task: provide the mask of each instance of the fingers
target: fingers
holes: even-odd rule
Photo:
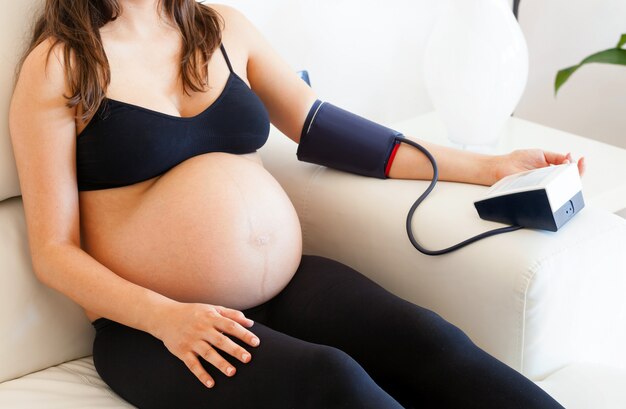
[[[576,163],[580,176],[583,176],[585,172],[586,168],[586,164],[585,159],[586,158],[582,157],[576,161],[577,160],[574,160],[571,154],[572,153],[568,153],[564,162],[565,163]]]
[[[241,346],[236,343],[225,334],[241,340],[251,346],[255,347],[260,344],[259,338],[250,331],[243,327],[242,323],[245,325],[253,324],[252,320],[247,319],[242,312],[223,307],[215,307],[215,311],[219,314],[212,325],[214,329],[205,335],[205,339],[208,343],[206,349],[209,345],[229,354],[243,363],[248,363],[251,359],[251,354]],[[228,373],[230,369],[226,366],[222,367],[217,366],[221,371],[230,376]],[[220,363],[225,365],[227,362],[220,357]],[[195,351],[200,354],[206,353],[206,351]]]
[[[250,327],[254,324],[253,320],[246,318],[243,312],[223,307],[216,307],[217,311],[223,316],[231,319],[246,327]]]
[[[235,337],[245,342],[251,346],[256,347],[260,344],[260,340],[253,333],[246,329],[241,325],[239,323],[228,318],[225,318],[216,322],[215,327],[220,331],[226,333]],[[215,345],[219,348],[221,346]],[[227,339],[229,338],[223,337]]]
[[[570,153],[565,154],[565,155],[553,152],[544,151],[544,156],[547,163],[557,165],[563,164],[576,163],[579,171],[580,176],[584,175],[586,169],[586,165],[585,158],[581,157],[578,161],[574,160],[572,154]]]
[[[584,157],[581,157],[577,163],[580,176],[583,176],[585,172],[586,168],[586,164],[585,159]]]
[[[207,387],[212,388],[215,384],[214,380],[203,367],[198,358],[202,358],[222,372],[226,376],[230,377],[234,376],[236,372],[236,368],[225,359],[221,355],[212,345],[206,342],[198,342],[193,349],[194,354],[188,354],[184,362],[190,371]],[[220,334],[214,338],[212,344],[237,358],[241,361],[245,363],[249,362],[251,358],[250,354],[227,337]]]
[[[209,388],[212,388],[215,384],[213,379],[206,371],[196,356],[190,353],[189,353],[183,361],[187,367],[203,384]]]
[[[206,342],[202,342],[197,344],[194,350],[198,355],[200,357],[215,367],[219,370],[225,375],[229,377],[233,376],[236,372],[236,368],[220,355],[218,351]]]
[[[562,154],[548,151],[543,151],[545,160],[548,164],[558,165],[566,163],[569,163],[565,161],[570,160],[571,162],[571,154],[568,153],[567,155]]]
[[[243,312],[223,307],[218,307],[217,310],[226,319],[218,322],[216,326],[220,331],[230,334],[243,341],[249,345],[255,347],[260,344],[260,340],[251,332],[245,329],[243,326],[250,327],[253,325],[253,321],[246,318]]]
[[[251,354],[246,350],[233,341],[228,337],[218,332],[216,332],[207,340],[211,345],[227,353],[237,359],[243,363],[248,363],[251,359]]]
[[[169,312],[169,319],[160,332],[162,340],[169,351],[183,361],[190,371],[205,385],[210,388],[215,385],[215,380],[211,377],[202,364],[204,360],[214,366],[226,376],[231,377],[236,373],[235,367],[222,357],[221,352],[227,353],[243,363],[247,363],[251,361],[252,356],[245,348],[238,344],[237,338],[251,346],[258,346],[260,342],[257,336],[244,327],[250,327],[254,324],[252,320],[247,319],[242,312],[223,307],[204,304],[178,303]]]

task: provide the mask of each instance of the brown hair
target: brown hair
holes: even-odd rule
[[[50,52],[58,44],[62,44],[65,64],[65,77],[71,93],[65,96],[68,100],[67,107],[72,108],[79,107],[81,121],[87,121],[93,116],[105,97],[106,90],[110,82],[110,68],[101,40],[99,29],[108,22],[117,18],[122,11],[119,0],[46,0],[43,14],[35,24],[33,36],[26,55],[45,40],[54,39]],[[183,39],[183,46],[180,72],[185,93],[205,90],[208,82],[208,62],[213,52],[221,42],[222,19],[216,11],[193,0],[159,0],[159,6],[166,16],[176,23]]]

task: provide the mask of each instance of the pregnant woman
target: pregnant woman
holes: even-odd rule
[[[415,407],[458,408],[558,408],[562,407],[526,378],[476,347],[462,332],[433,313],[395,297],[345,265],[321,257],[303,256],[299,220],[285,192],[265,169],[257,152],[267,139],[270,122],[297,143],[316,96],[290,69],[242,14],[226,6],[198,4],[195,0],[47,0],[22,65],[12,102],[10,124],[26,214],[33,265],[39,279],[79,303],[95,327],[94,360],[98,373],[114,391],[138,408],[386,408]],[[439,162],[441,179],[487,184],[513,172],[568,162],[569,156],[529,149],[502,156],[485,156],[428,145]],[[413,147],[401,145],[387,168],[390,178],[430,178],[428,161]]]

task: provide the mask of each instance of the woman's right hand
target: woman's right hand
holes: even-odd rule
[[[251,354],[228,337],[226,334],[239,339],[253,347],[259,346],[260,341],[254,334],[245,328],[253,326],[253,321],[246,318],[242,312],[224,307],[205,304],[173,302],[155,317],[156,321],[154,325],[153,335],[162,340],[169,351],[184,362],[191,372],[205,385],[210,388],[214,386],[215,382],[201,364],[199,359],[204,359],[229,377],[235,375],[236,368],[222,357],[218,349],[234,357],[243,363],[248,363],[251,359]]]

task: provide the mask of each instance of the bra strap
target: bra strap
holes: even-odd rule
[[[220,49],[226,62],[231,73],[234,73],[231,63],[225,49],[223,44],[220,44]]]

